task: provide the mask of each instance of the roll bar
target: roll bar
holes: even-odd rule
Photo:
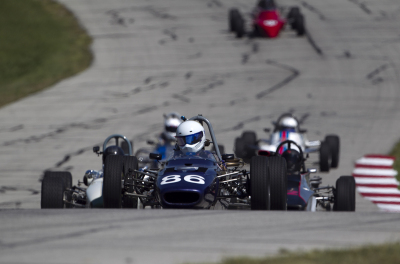
[[[106,138],[103,144],[103,152],[106,149],[107,145],[108,142],[113,138],[115,139],[116,143],[117,147],[118,145],[118,139],[120,138],[127,142],[129,150],[129,155],[132,156],[133,154],[133,152],[131,144],[129,140],[124,136],[120,134],[113,134]]]
[[[213,145],[214,143],[214,147],[216,151],[216,153],[220,161],[222,160],[222,157],[220,153],[219,149],[214,132],[211,124],[209,120],[200,115],[193,117],[188,120],[196,120],[201,122],[203,121],[207,124],[212,140]],[[186,118],[184,116],[180,117],[184,120],[186,120]]]

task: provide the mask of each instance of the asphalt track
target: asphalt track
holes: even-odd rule
[[[299,38],[287,30],[277,39],[236,39],[227,32],[227,12],[230,7],[236,6],[248,13],[253,5],[247,1],[199,0],[138,0],[132,1],[62,0],[76,15],[94,39],[93,48],[95,59],[91,68],[79,75],[61,82],[50,89],[21,100],[0,110],[0,216],[0,263],[52,263],[77,262],[164,263],[215,260],[230,254],[261,255],[276,253],[281,248],[347,247],[360,244],[399,240],[399,215],[379,213],[374,205],[357,196],[356,213],[326,213],[229,211],[222,212],[147,210],[143,211],[109,210],[69,211],[37,210],[40,206],[40,179],[46,169],[72,171],[75,183],[87,169],[100,169],[100,159],[90,151],[112,133],[121,133],[134,140],[136,149],[144,145],[145,139],[155,137],[162,129],[162,112],[177,111],[189,117],[201,113],[213,123],[219,143],[232,151],[234,138],[246,130],[255,130],[260,137],[264,136],[262,130],[282,113],[290,111],[302,119],[311,139],[323,139],[325,134],[334,133],[340,135],[342,144],[339,169],[322,175],[324,183],[333,185],[340,175],[350,175],[356,159],[367,153],[387,153],[398,138],[400,123],[399,99],[400,37],[399,21],[400,5],[396,0],[369,1],[348,0],[326,1],[311,0],[303,1],[288,0],[280,1],[281,6],[300,5],[307,19],[308,37]],[[8,210],[15,208],[30,210]]]

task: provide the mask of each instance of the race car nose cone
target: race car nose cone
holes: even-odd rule
[[[272,27],[276,26],[278,23],[278,21],[276,20],[264,20],[263,23],[265,26]]]

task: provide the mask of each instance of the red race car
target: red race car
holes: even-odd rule
[[[280,31],[284,28],[285,24],[288,23],[292,29],[296,32],[299,37],[305,34],[305,29],[304,16],[300,11],[299,7],[291,7],[287,13],[286,20],[281,16],[275,3],[274,0],[259,0],[258,4],[251,13],[253,31],[249,36],[254,36],[274,38],[278,36]],[[229,27],[230,31],[235,33],[237,38],[241,38],[246,34],[244,17],[236,7],[229,10]]]

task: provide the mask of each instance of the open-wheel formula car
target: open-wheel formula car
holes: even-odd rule
[[[307,169],[305,165],[305,159],[304,154],[300,146],[293,141],[288,140],[281,142],[277,148],[278,152],[260,151],[258,155],[273,156],[281,156],[286,160],[287,168],[287,209],[313,211],[324,209],[328,211],[332,210],[337,211],[355,211],[355,179],[351,176],[342,176],[337,179],[336,186],[320,186],[322,181],[321,177],[315,176],[310,179],[310,174],[317,171],[314,169]],[[285,148],[287,149],[281,154],[279,154],[279,150]]]
[[[266,37],[273,38],[277,37],[286,24],[289,24],[292,30],[296,32],[298,36],[302,36],[306,33],[304,16],[300,11],[299,7],[291,7],[287,13],[285,20],[281,14],[280,14],[274,0],[259,0],[256,6],[251,13],[251,20],[252,32],[249,36],[258,37]],[[246,22],[244,17],[240,11],[236,8],[229,9],[229,30],[235,33],[236,37],[239,38],[243,37],[246,33]]]
[[[253,131],[244,131],[241,136],[235,139],[235,155],[248,161],[253,156],[257,155],[257,152],[265,150],[273,152],[277,152],[277,147],[282,141],[291,140],[295,142],[304,153],[319,153],[319,163],[320,171],[327,172],[332,168],[337,168],[339,164],[340,146],[340,140],[339,136],[332,134],[326,136],[324,141],[310,141],[307,137],[307,130],[300,128],[299,122],[296,117],[289,113],[284,113],[276,121],[271,123],[275,126],[272,131],[268,128],[263,129],[265,132],[270,133],[270,139],[257,139],[257,134]],[[278,151],[283,152],[286,146]]]
[[[136,157],[132,156],[132,147],[130,141],[124,136],[117,134],[113,134],[106,138],[103,144],[103,151],[100,153],[100,147],[97,146],[92,149],[97,155],[102,155],[102,166],[100,170],[87,170],[84,175],[83,182],[78,181],[78,185],[72,186],[72,176],[70,172],[66,171],[46,171],[42,181],[41,204],[41,208],[79,208],[83,207],[106,208],[117,208],[121,207],[128,208],[137,208],[137,199],[131,196],[125,195],[125,191],[132,192],[132,183],[133,179],[132,173],[127,172],[138,169],[138,162]],[[128,153],[125,153],[119,146],[119,139],[123,140],[124,144],[127,148]],[[115,139],[115,145],[110,145],[112,139]],[[115,182],[114,178],[119,178],[120,182]],[[115,195],[117,191],[119,195]]]
[[[204,151],[183,153],[177,143],[172,156],[161,162],[159,169],[132,170],[131,174],[133,178],[133,192],[124,192],[125,195],[139,198],[141,207],[164,208],[210,209],[238,207],[256,210],[286,210],[286,163],[282,157],[274,157],[270,158],[259,156],[253,157],[250,164],[250,171],[243,170],[242,167],[244,163],[242,159],[235,158],[233,154],[227,154],[221,155],[211,123],[204,116],[199,115],[187,120],[183,117],[184,122],[198,122],[207,125],[211,141],[207,140],[205,146],[214,145],[215,154],[200,155],[208,152]],[[162,160],[162,154],[150,153],[150,159]],[[117,184],[121,181],[119,174],[114,174],[114,180]],[[118,197],[121,195],[116,188],[114,195]],[[191,137],[184,140],[193,140]]]

